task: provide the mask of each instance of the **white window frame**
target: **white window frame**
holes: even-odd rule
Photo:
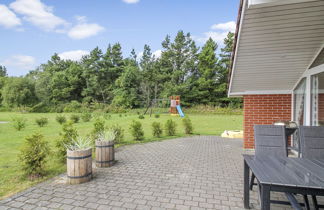
[[[304,72],[302,76],[295,85],[293,89],[293,92],[297,87],[299,83],[300,83],[303,78],[306,78],[306,89],[305,98],[306,96],[305,105],[305,111],[306,109],[305,118],[305,125],[307,126],[311,125],[311,83],[311,77],[317,74],[324,72],[324,64],[322,64],[313,68],[309,69],[308,69]],[[294,102],[295,104],[294,98],[294,94],[292,94],[292,120],[295,118],[294,113],[295,112],[294,107]]]

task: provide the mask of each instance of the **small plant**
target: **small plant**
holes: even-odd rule
[[[84,112],[81,116],[81,119],[85,122],[89,122],[92,118],[92,114],[88,112]]]
[[[21,150],[19,155],[19,159],[21,162],[23,171],[28,175],[30,179],[34,179],[43,176],[45,173],[44,168],[45,162],[46,164],[46,159],[50,151],[49,145],[48,144],[44,139],[43,135],[39,134],[40,133],[36,133],[31,136],[26,138],[26,140]]]
[[[43,127],[47,125],[48,123],[48,118],[44,117],[40,118],[37,118],[35,121],[36,123],[39,127]]]
[[[73,114],[70,116],[70,120],[74,123],[78,123],[80,119],[79,115]]]
[[[106,113],[105,115],[104,113],[104,117],[106,121],[107,120],[111,119],[111,115]]]
[[[115,143],[119,143],[123,142],[124,135],[124,131],[121,126],[120,126],[117,124],[114,125],[109,128],[109,129],[113,131],[114,132],[116,136],[115,137]]]
[[[142,114],[137,117],[140,119],[145,119],[144,114],[143,116]]]
[[[74,151],[85,150],[91,148],[92,143],[91,139],[87,138],[83,138],[79,137],[75,139],[74,139],[69,143],[65,145],[65,148],[70,151]]]
[[[72,122],[68,122],[63,125],[62,131],[60,134],[60,138],[57,140],[56,145],[57,151],[56,153],[58,158],[61,162],[65,162],[66,160],[66,146],[64,145],[68,145],[72,143],[74,139],[77,139],[78,135],[77,130],[73,127],[73,123]]]
[[[15,129],[19,131],[25,128],[26,126],[26,119],[22,117],[16,117],[12,119],[13,124],[12,124]]]
[[[154,117],[156,118],[160,118],[160,114],[155,114]]]
[[[119,117],[122,117],[122,114],[119,114]]]
[[[176,132],[176,124],[173,120],[169,119],[165,124],[166,135],[167,134],[169,136],[174,136]]]
[[[160,138],[163,132],[162,128],[161,123],[157,122],[153,122],[152,125],[153,136],[156,137]]]
[[[66,121],[66,117],[63,115],[57,115],[56,117],[56,121],[60,124],[64,124]]]
[[[98,135],[97,141],[115,141],[116,137],[116,133],[112,130],[108,130],[108,131],[102,133]]]
[[[144,132],[142,126],[142,124],[141,123],[137,121],[133,121],[131,125],[130,126],[130,130],[134,140],[136,141],[140,141],[144,139]]]
[[[193,126],[191,121],[189,117],[185,117],[182,121],[185,129],[185,134],[192,134],[193,132]]]
[[[93,141],[93,144],[97,138],[98,138],[100,134],[104,133],[105,129],[105,123],[104,119],[100,118],[96,118],[96,119],[93,125],[94,127],[91,133],[91,137]]]

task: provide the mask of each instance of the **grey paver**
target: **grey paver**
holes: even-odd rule
[[[36,186],[0,202],[0,210],[21,208],[26,209],[48,208],[53,209],[136,209],[144,210],[149,209],[230,209],[243,209],[243,177],[242,140],[236,139],[226,139],[210,136],[181,138],[151,143],[126,146],[117,149],[116,155],[117,163],[111,168],[94,169],[94,179],[90,182],[79,185],[68,185],[58,181],[59,177]],[[251,194],[251,209],[259,209],[257,187]],[[279,193],[272,193],[272,199],[284,199],[283,195]],[[286,206],[273,205],[271,209],[292,209]],[[323,199],[319,198],[319,203],[324,203]]]

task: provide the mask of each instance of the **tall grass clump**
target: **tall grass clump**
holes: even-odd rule
[[[20,152],[19,157],[20,162],[22,166],[23,171],[29,176],[29,179],[34,180],[32,179],[38,178],[44,175],[45,175],[45,171],[44,167],[46,162],[46,160],[50,151],[50,148],[48,144],[49,143],[44,140],[44,136],[38,133],[36,133],[26,138],[23,146]]]
[[[26,126],[27,120],[25,118],[21,117],[16,117],[12,118],[12,126],[18,131],[19,131],[25,128]]]
[[[176,126],[177,126],[175,122],[171,119],[170,119],[166,121],[165,126],[166,135],[171,136],[175,136],[176,132]]]
[[[157,122],[153,122],[152,125],[152,133],[154,137],[156,137],[160,138],[163,132],[161,123]]]
[[[130,126],[130,130],[132,137],[133,135],[133,140],[138,141],[140,141],[144,139],[144,131],[142,127],[142,124],[138,121],[132,121],[131,125]]]
[[[89,122],[92,118],[92,114],[88,112],[84,112],[83,114],[82,112],[81,118],[83,121],[84,122]]]
[[[35,119],[36,124],[40,127],[43,127],[47,125],[48,123],[48,118],[44,117],[39,118]]]
[[[72,114],[70,117],[70,120],[74,123],[78,123],[80,119],[80,116],[76,114]]]
[[[186,118],[183,118],[182,122],[185,130],[185,134],[192,134],[193,132],[193,126],[191,121],[189,117],[184,117]]]
[[[69,143],[65,145],[65,148],[70,151],[74,151],[85,150],[91,148],[92,144],[91,139],[87,138],[83,138],[79,137],[75,139],[74,139]]]

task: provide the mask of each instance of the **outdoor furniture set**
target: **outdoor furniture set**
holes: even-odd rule
[[[271,203],[291,205],[295,209],[302,209],[302,206],[310,210],[308,196],[312,197],[313,205],[316,210],[324,206],[318,204],[316,196],[324,196],[324,127],[314,126],[301,126],[298,128],[299,138],[299,151],[298,158],[288,156],[288,151],[286,131],[285,126],[271,125],[254,125],[255,139],[255,155],[243,155],[244,159],[244,208],[249,209],[249,192],[253,189],[254,179],[257,181],[259,189],[259,196],[262,210],[269,210]],[[285,201],[270,200],[270,192],[284,192],[289,202]],[[296,198],[296,195],[303,195],[303,203],[299,203]],[[252,172],[251,181],[250,180],[250,171]]]

